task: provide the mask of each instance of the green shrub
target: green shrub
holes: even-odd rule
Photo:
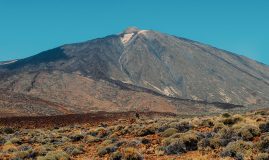
[[[261,123],[259,126],[260,129],[262,133],[269,132],[269,122],[265,122],[267,123]]]
[[[68,146],[64,148],[64,151],[68,154],[74,156],[81,154],[85,152],[82,146],[78,146],[73,145],[69,146]]]
[[[190,130],[193,126],[188,122],[173,122],[169,124],[170,128],[174,128],[178,130],[178,132],[186,132]]]
[[[225,127],[226,126],[222,123],[215,123],[214,127],[213,128],[214,133],[215,132],[219,132],[221,129]]]
[[[85,137],[81,134],[77,134],[70,136],[70,139],[74,142],[76,142],[81,140]]]
[[[268,115],[268,111],[258,111],[254,113],[256,114],[254,115]]]
[[[134,148],[129,148],[131,147],[127,148],[123,151],[123,155],[125,160],[143,160],[144,159],[142,155]]]
[[[28,150],[26,151],[19,151],[15,153],[15,157],[17,157],[14,159],[24,159],[29,158],[27,159],[34,158],[35,157],[34,152],[32,150]]]
[[[221,139],[218,138],[218,137],[214,137],[210,139],[209,142],[209,146],[213,149],[217,149],[221,147],[222,145]]]
[[[224,157],[233,157],[237,159],[243,159],[243,155],[246,155],[247,153],[251,153],[252,151],[253,144],[251,142],[247,142],[240,140],[239,141],[231,142],[227,145],[221,153],[221,156]]]
[[[69,155],[65,152],[61,151],[51,151],[47,153],[46,156],[41,157],[37,157],[37,160],[68,160],[70,159]]]
[[[97,136],[101,130],[102,131],[106,129],[103,127],[97,127],[99,128],[92,129],[87,133],[88,135]]]
[[[193,151],[198,149],[198,138],[196,134],[194,133],[188,132],[186,133],[178,134],[178,138],[171,138],[166,142],[165,153],[168,154],[179,154],[184,153],[188,151]]]
[[[266,152],[269,153],[269,135],[264,135],[266,136],[262,136],[260,141],[256,144],[258,149],[262,152]]]
[[[110,160],[122,160],[123,156],[122,153],[121,153],[117,151],[113,153],[112,154],[110,158]]]
[[[254,160],[269,160],[269,154],[267,153],[259,153],[258,155],[254,157]]]
[[[6,141],[4,137],[0,136],[0,145],[2,145],[6,143]]]
[[[3,133],[7,134],[11,134],[15,133],[15,130],[13,128],[7,127],[5,127],[1,129]]]
[[[88,144],[89,144],[101,141],[101,139],[90,135],[87,135],[84,139],[84,141]]]
[[[108,139],[104,140],[101,144],[103,146],[105,146],[111,144],[115,142],[115,139]]]
[[[22,144],[22,143],[21,139],[20,139],[16,137],[15,137],[11,139],[10,138],[10,142],[13,144]]]
[[[165,147],[165,153],[169,155],[176,154],[181,154],[186,152],[186,148],[185,150],[186,147],[183,141],[179,139],[176,139],[172,141],[169,145]]]
[[[201,127],[209,127],[210,128],[214,126],[214,123],[212,119],[204,119],[206,120],[202,120],[202,122],[200,124]]]
[[[242,117],[241,117],[237,115],[236,116],[225,118],[222,122],[224,123],[222,124],[229,125],[233,125],[239,122],[240,121],[242,121]]]
[[[169,137],[176,133],[177,133],[178,130],[174,128],[169,128],[167,129],[163,132],[161,134],[162,137]]]
[[[217,132],[217,136],[221,139],[225,139],[229,141],[229,142],[235,139],[234,134],[235,134],[233,129],[229,127],[225,126],[225,127],[221,129]]]
[[[36,148],[35,147],[34,151],[37,155],[38,156],[44,156],[48,153],[48,149],[44,146],[41,146]],[[51,150],[50,149],[50,151],[51,151]]]
[[[142,144],[149,144],[150,143],[150,139],[144,138],[142,138],[141,141]]]
[[[135,135],[140,136],[145,136],[155,134],[155,132],[156,128],[152,126],[148,126],[150,127],[144,127],[140,129],[137,130],[135,134]]]
[[[100,156],[104,156],[104,155],[112,153],[116,151],[117,149],[117,147],[113,144],[111,144],[107,146],[100,146],[98,150],[98,155]]]
[[[208,147],[210,147],[210,138],[204,138],[200,140],[197,145],[199,150],[202,150]]]
[[[228,113],[224,113],[223,112],[222,117],[227,118],[232,116]]]
[[[244,140],[249,141],[253,140],[253,138],[260,135],[260,131],[258,127],[252,126],[244,126],[237,131],[237,135],[243,139]]]
[[[171,142],[175,140],[175,138],[167,137],[168,138],[164,138],[162,141],[162,143],[164,146],[168,146],[170,143],[173,143]]]

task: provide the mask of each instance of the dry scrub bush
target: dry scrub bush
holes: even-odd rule
[[[43,156],[37,157],[37,160],[69,160],[70,158],[70,157],[66,152],[62,151],[51,151],[47,153],[46,156]]]
[[[130,147],[123,150],[123,156],[125,160],[141,160],[145,159],[143,157],[135,148]]]
[[[111,160],[122,160],[123,156],[121,152],[117,151],[113,153],[112,152],[110,159]]]
[[[254,160],[269,160],[269,154],[267,153],[259,153],[258,155],[254,157]]]
[[[256,145],[259,150],[259,151],[264,152],[265,152],[269,153],[269,135],[264,135],[266,136],[262,136],[260,140],[261,141],[258,141]]]
[[[234,115],[234,116],[226,118],[225,118],[222,120],[223,124],[230,126],[235,124],[243,120],[243,117],[240,115]]]
[[[74,156],[81,154],[83,154],[85,152],[83,148],[83,146],[79,146],[71,145],[72,146],[68,146],[64,148],[64,151],[68,154]]]
[[[170,128],[174,128],[178,130],[178,132],[185,132],[189,131],[192,127],[192,125],[188,122],[173,122],[169,124]]]
[[[269,122],[265,122],[267,123],[261,123],[259,126],[260,129],[262,133],[269,132]]]
[[[252,150],[253,144],[252,142],[247,142],[240,140],[238,141],[232,142],[227,145],[221,153],[221,156],[224,157],[232,157],[236,159],[241,159],[245,158],[242,156],[247,156],[251,154],[252,154]]]
[[[237,135],[238,136],[244,140],[246,141],[250,141],[254,139],[253,138],[260,135],[260,131],[258,127],[249,125],[246,125],[242,127],[235,131]]]
[[[187,132],[188,133],[178,134],[177,138],[172,138],[170,137],[163,141],[163,144],[165,144],[165,148],[164,149],[166,154],[170,155],[171,154],[179,154],[184,153],[188,151],[193,151],[198,149],[198,137],[195,133]]]
[[[179,131],[177,129],[173,128],[169,128],[167,129],[163,132],[161,134],[162,137],[169,137],[177,133]]]

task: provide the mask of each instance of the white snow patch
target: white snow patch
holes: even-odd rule
[[[149,30],[141,30],[137,33],[140,34],[147,34],[145,33]]]
[[[17,61],[18,60],[11,60],[13,61],[4,62],[0,63],[0,65],[4,65],[13,63]]]
[[[129,34],[124,34],[122,38],[121,36],[121,40],[123,44],[127,44],[133,36],[135,34],[133,33],[127,33]]]

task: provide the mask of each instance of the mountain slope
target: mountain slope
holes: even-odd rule
[[[131,96],[136,103],[128,101],[119,105],[118,102],[122,100],[126,100],[125,93],[121,88],[122,84],[145,89],[165,96],[178,98],[210,102],[217,102],[244,105],[250,107],[264,107],[269,106],[269,67],[265,65],[244,57],[197,42],[149,30],[140,30],[136,28],[129,28],[118,35],[113,35],[80,43],[64,45],[54,49],[46,51],[31,57],[19,60],[10,64],[0,65],[0,88],[14,92],[29,95],[54,102],[60,103],[69,106],[75,106],[85,112],[96,110],[121,110],[126,108],[130,110],[144,107],[151,110],[151,108],[159,103],[151,103],[149,99],[145,104],[141,103],[136,96]],[[141,95],[145,94],[145,91],[138,91],[129,88],[128,93],[130,92]],[[167,106],[168,103],[166,99],[165,105],[158,105],[158,111],[165,110],[163,106]],[[174,112],[180,110],[172,104],[169,108]],[[151,98],[157,96],[146,92]],[[108,95],[109,98],[104,99],[100,98]],[[113,82],[121,82],[121,85],[112,83]]]

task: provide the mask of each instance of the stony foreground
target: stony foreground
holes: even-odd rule
[[[231,114],[227,113],[217,116],[189,117],[161,115],[153,117],[140,114],[114,119],[104,119],[98,123],[84,122],[80,124],[76,124],[60,126],[45,126],[34,128],[29,126],[19,127],[10,127],[2,124],[0,131],[0,159],[12,159],[16,160],[25,159],[52,160],[84,159],[95,160],[101,159],[114,160],[138,160],[147,159],[151,160],[180,159],[184,160],[189,159],[205,160],[212,159],[240,159],[269,160],[269,111],[257,111],[252,113],[240,114]],[[21,126],[25,125],[22,122]]]

